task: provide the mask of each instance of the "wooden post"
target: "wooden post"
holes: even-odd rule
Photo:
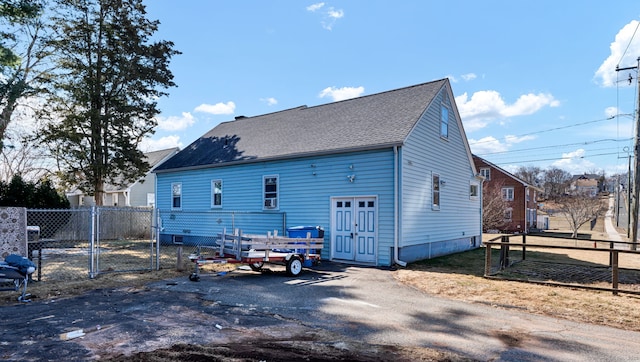
[[[612,267],[613,263],[613,255],[610,251],[609,264],[609,266]],[[612,241],[611,243],[610,241],[610,250],[613,250],[614,248],[614,244],[616,244]]]
[[[502,236],[501,241],[502,241],[500,259],[500,264],[501,270],[502,270],[509,266],[509,236]],[[503,243],[507,243],[507,245],[506,245]]]
[[[177,258],[176,267],[177,271],[183,271],[184,269],[182,257],[183,252],[183,248],[180,244],[177,248]]]
[[[612,284],[613,294],[618,296],[619,269],[618,271],[618,251],[614,250],[611,251],[612,261]]]

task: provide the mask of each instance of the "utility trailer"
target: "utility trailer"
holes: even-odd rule
[[[216,236],[215,245],[209,246],[198,246],[196,252],[190,255],[189,259],[195,264],[195,272],[188,277],[192,281],[198,281],[200,277],[199,267],[205,264],[219,263],[217,264],[233,263],[246,264],[254,271],[260,272],[266,263],[285,265],[287,275],[296,276],[301,273],[303,266],[308,267],[316,264],[320,259],[320,252],[323,246],[324,238],[312,238],[311,233],[307,232],[306,238],[279,237],[276,230],[265,235],[254,235],[244,234],[239,230],[233,234],[228,234],[224,231]]]

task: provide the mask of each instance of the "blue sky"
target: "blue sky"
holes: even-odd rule
[[[519,166],[559,167],[574,174],[602,170],[608,175],[627,171],[629,152],[633,150],[634,118],[637,100],[636,70],[616,71],[616,67],[636,67],[640,51],[640,4],[637,0],[601,1],[459,1],[283,1],[148,0],[146,4],[149,18],[161,21],[158,37],[175,42],[175,49],[183,53],[172,60],[171,67],[178,87],[169,90],[170,96],[159,100],[161,111],[158,130],[144,145],[145,151],[178,146],[185,147],[216,125],[240,115],[253,116],[305,105],[311,106],[418,84],[449,77],[472,152],[512,172]]]

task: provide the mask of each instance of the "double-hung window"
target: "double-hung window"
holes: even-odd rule
[[[514,199],[514,188],[512,187],[503,187],[502,190],[502,197],[504,201],[513,201]]]
[[[181,203],[182,195],[182,184],[180,183],[173,183],[171,184],[172,196],[172,209],[181,209],[182,205]]]
[[[214,208],[221,208],[222,206],[222,180],[212,180],[211,189],[211,196],[212,194],[211,203],[211,207]]]
[[[505,221],[511,221],[512,219],[513,209],[511,208],[507,208],[504,212],[504,217]]]
[[[480,168],[480,175],[484,177],[485,179],[485,180],[489,181],[491,178],[490,168]]]
[[[268,210],[271,209],[278,209],[278,194],[279,188],[277,175],[271,175],[269,176],[263,176],[263,208]]]

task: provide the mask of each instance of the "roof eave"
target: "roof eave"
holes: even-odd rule
[[[188,171],[222,167],[245,164],[286,160],[301,158],[323,156],[355,152],[371,151],[389,148],[393,148],[395,146],[401,147],[404,142],[390,142],[381,144],[346,148],[320,151],[297,153],[292,154],[261,158],[257,158],[245,160],[234,161],[212,164],[183,167],[174,168],[162,170],[154,170],[151,172],[158,174],[174,172]]]

